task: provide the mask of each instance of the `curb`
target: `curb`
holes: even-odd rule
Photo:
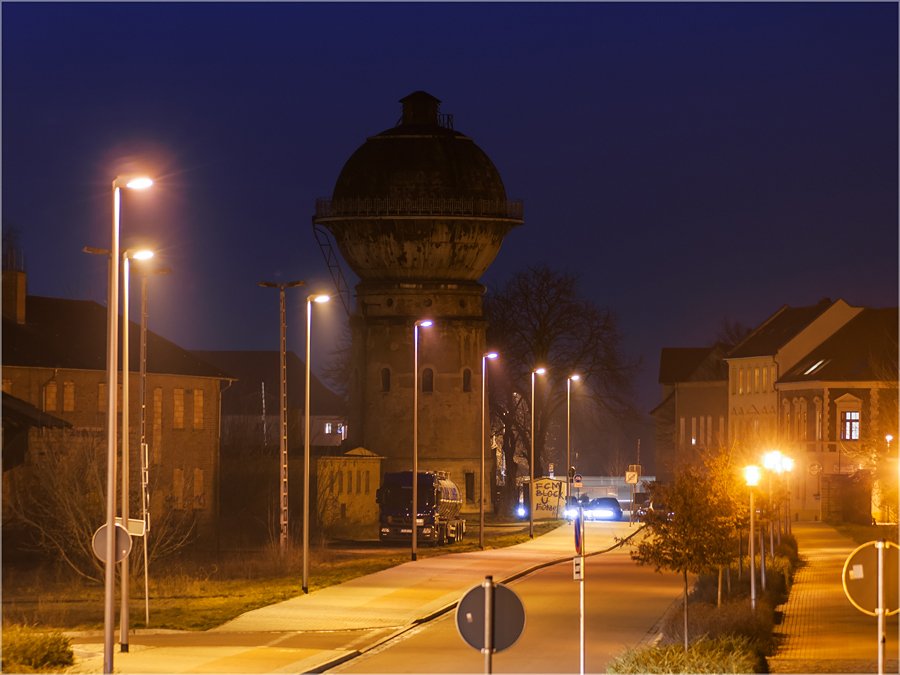
[[[383,645],[405,633],[419,626],[435,619],[455,608],[459,604],[458,600],[415,620],[408,625],[403,627],[391,635],[387,636],[363,649],[345,653],[304,672],[310,674],[321,674],[332,668],[347,662]],[[521,578],[538,570],[581,557],[577,555],[567,556],[536,564],[505,577],[494,583],[507,583]],[[606,549],[586,554],[584,557],[592,557],[607,553],[621,547],[645,528],[642,524],[635,531]]]

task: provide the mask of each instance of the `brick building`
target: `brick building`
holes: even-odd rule
[[[20,465],[4,467],[4,480],[8,471],[28,471],[30,452],[45,452],[40,430],[42,426],[60,426],[51,420],[62,420],[67,428],[60,433],[99,439],[106,445],[107,404],[106,385],[107,308],[95,302],[24,295],[25,273],[18,271],[3,271],[3,338],[2,373],[4,441],[13,430],[6,421],[14,406],[27,412],[30,405],[37,422],[31,425],[26,439],[19,435]],[[219,438],[222,382],[233,377],[148,330],[146,378],[146,440],[148,444],[151,493],[150,512],[157,517],[168,510],[177,510],[193,521],[198,546],[215,545],[219,502]],[[132,494],[140,494],[140,412],[139,408],[140,326],[131,322],[129,351],[130,381],[129,406],[129,450]],[[48,425],[40,424],[39,412],[48,417]],[[121,405],[121,378],[118,397]],[[121,446],[121,407],[119,421]]]

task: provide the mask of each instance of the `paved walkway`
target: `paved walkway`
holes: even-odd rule
[[[793,532],[797,539],[801,555],[806,564],[798,570],[788,602],[783,606],[783,623],[775,629],[782,636],[782,644],[775,656],[768,659],[772,673],[877,673],[877,620],[857,610],[848,600],[841,585],[844,562],[857,547],[856,543],[838,533],[834,528],[819,522],[793,523]],[[887,660],[885,672],[897,672],[898,621],[896,616],[887,619]]]
[[[486,575],[492,575],[495,582],[508,581],[539,568],[574,556],[573,527],[565,525],[552,532],[522,544],[502,549],[452,554],[421,559],[247,613],[211,631],[138,631],[130,638],[130,652],[114,654],[114,669],[120,673],[285,673],[320,672],[382,642],[454,606],[467,590],[482,581]],[[587,523],[587,552],[598,552],[614,545],[616,537],[624,537],[638,529],[625,523]],[[76,636],[74,646],[79,660],[75,672],[102,672],[102,634]]]

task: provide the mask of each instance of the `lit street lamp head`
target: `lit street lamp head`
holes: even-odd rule
[[[496,352],[488,352],[483,355],[484,358],[490,359],[494,359],[498,358],[498,353]]]
[[[113,182],[113,188],[119,188],[126,187],[132,189],[145,189],[150,187],[155,183],[152,179],[148,177],[140,175],[119,175]]]
[[[757,486],[759,482],[760,474],[760,469],[755,466],[747,466],[745,469],[745,474],[746,484],[749,486]]]
[[[324,303],[330,301],[330,296],[326,294],[322,294],[320,295],[311,295],[308,299],[314,302],[319,303]]]
[[[416,321],[416,326],[420,326],[424,328],[430,327],[433,325],[433,321],[429,319],[424,319],[426,320],[422,320]]]
[[[764,455],[764,466],[766,469],[779,471],[781,466],[782,458],[780,451],[770,451]]]
[[[541,367],[534,370],[533,373],[540,375],[542,375],[546,373],[546,369],[542,367]]]
[[[573,381],[577,381],[580,380],[580,375],[578,374],[574,374],[567,378]]]
[[[153,258],[155,254],[152,250],[144,249],[135,251],[127,250],[125,252],[125,257],[137,260],[147,260]]]

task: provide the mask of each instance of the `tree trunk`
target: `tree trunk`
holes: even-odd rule
[[[726,570],[727,584],[727,592],[729,596],[730,597],[732,593],[731,580],[731,572],[730,574],[731,569],[730,565],[729,565]]]
[[[739,563],[739,568],[738,581],[742,581],[743,563],[743,554],[742,537],[742,533],[739,529],[738,534],[738,543],[739,553],[738,557]]]
[[[722,601],[722,588],[723,572],[723,568],[720,564],[718,571],[718,586],[717,607],[721,607]]]
[[[689,636],[688,629],[689,624],[688,617],[688,588],[687,571],[683,570],[684,588],[684,646],[686,653],[689,649]]]

